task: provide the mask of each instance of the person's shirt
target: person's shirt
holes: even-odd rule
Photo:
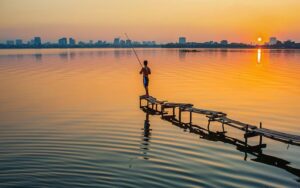
[[[149,67],[144,67],[140,70],[140,74],[143,74],[144,77],[148,77],[149,74],[151,74],[151,71]]]

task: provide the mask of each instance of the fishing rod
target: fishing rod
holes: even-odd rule
[[[131,43],[131,47],[138,61],[141,66],[142,68],[143,66],[134,48],[132,44]],[[127,39],[131,41],[127,34],[128,33],[124,33]]]

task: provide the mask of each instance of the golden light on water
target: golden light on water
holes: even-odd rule
[[[258,49],[257,52],[257,63],[260,63],[261,61],[261,49]]]

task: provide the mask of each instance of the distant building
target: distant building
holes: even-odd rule
[[[144,45],[151,46],[156,44],[156,42],[154,41],[143,41],[142,44]]]
[[[76,42],[74,38],[69,38],[69,45],[73,46],[76,45]]]
[[[83,46],[81,45],[85,45],[85,42],[81,41],[79,41],[78,45]]]
[[[179,37],[179,44],[185,44],[186,42],[186,38],[184,37]]]
[[[7,40],[6,43],[8,45],[14,45],[15,44],[13,40]]]
[[[23,41],[20,39],[16,39],[15,44],[18,45],[23,45]]]
[[[102,45],[103,43],[103,41],[101,40],[99,40],[94,44],[98,45]]]
[[[32,39],[33,40],[29,40],[27,43],[27,45],[33,45],[34,44],[34,40]]]
[[[222,45],[228,45],[228,41],[227,40],[223,40],[219,43]]]
[[[41,46],[41,38],[39,37],[34,37],[33,41],[33,45],[36,46]]]
[[[137,41],[134,41],[133,44],[136,45],[141,45],[141,43]]]
[[[63,46],[67,45],[67,38],[64,37],[58,40],[58,44],[61,46]]]
[[[115,38],[113,44],[116,45],[120,45],[120,38]]]
[[[277,44],[277,40],[276,37],[270,37],[269,41],[269,45],[273,45]]]
[[[142,41],[142,44],[145,45],[150,45],[150,42],[148,41]]]
[[[132,41],[128,39],[127,41],[126,39],[126,45],[131,45]]]
[[[125,45],[126,42],[124,40],[120,40],[120,45]]]

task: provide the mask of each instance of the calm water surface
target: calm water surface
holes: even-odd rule
[[[0,187],[300,187],[300,147],[287,145],[267,139],[262,140],[268,145],[260,157],[238,150],[235,145],[194,133],[189,130],[175,126],[157,116],[148,115],[139,109],[138,96],[144,93],[138,72],[140,68],[132,52],[126,49],[49,49],[45,50],[0,50]],[[262,121],[263,127],[300,135],[299,123],[300,99],[300,50],[226,50],[202,49],[197,53],[183,53],[175,49],[137,49],[142,59],[148,58],[153,74],[150,81],[150,93],[159,99],[177,102],[189,102],[200,108],[222,111],[232,118],[255,125]],[[225,127],[230,137],[244,139],[241,132]],[[205,118],[195,115],[193,123],[206,127]],[[220,131],[220,126],[213,122],[211,130]],[[249,141],[254,144],[258,142],[257,136]]]

